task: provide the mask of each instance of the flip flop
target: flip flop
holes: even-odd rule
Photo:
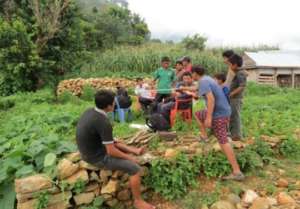
[[[209,137],[204,137],[200,135],[199,137],[199,141],[205,143],[207,143],[209,139],[207,138]]]
[[[221,180],[227,181],[225,180],[243,181],[245,178],[245,177],[243,173],[238,173],[240,174],[231,174],[227,176],[222,177]]]

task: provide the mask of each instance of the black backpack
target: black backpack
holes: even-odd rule
[[[155,113],[147,117],[146,120],[146,125],[155,132],[158,131],[167,131],[172,128],[171,127],[170,124],[167,120],[162,114],[158,113]]]

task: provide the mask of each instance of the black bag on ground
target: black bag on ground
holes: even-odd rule
[[[155,113],[146,118],[146,125],[151,129],[156,132],[157,131],[167,131],[172,128],[171,127],[170,124],[167,120],[163,115],[158,113]]]

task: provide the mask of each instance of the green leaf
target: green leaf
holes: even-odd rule
[[[31,165],[26,165],[24,166],[15,173],[16,177],[18,178],[26,176],[33,173],[34,171],[34,167]]]
[[[49,153],[45,156],[44,163],[44,167],[49,167],[55,164],[57,156],[56,158],[56,155],[53,153]]]
[[[14,185],[15,184],[11,183],[8,185],[4,185],[0,186],[0,204],[1,208],[6,209],[14,209],[15,198]]]

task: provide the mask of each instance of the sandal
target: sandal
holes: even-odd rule
[[[207,143],[209,141],[208,137],[204,137],[200,135],[199,137],[199,141],[205,143]]]
[[[242,181],[246,178],[245,177],[243,173],[240,173],[236,174],[231,174],[227,176],[222,177],[221,179],[224,180],[231,180],[238,181]]]

